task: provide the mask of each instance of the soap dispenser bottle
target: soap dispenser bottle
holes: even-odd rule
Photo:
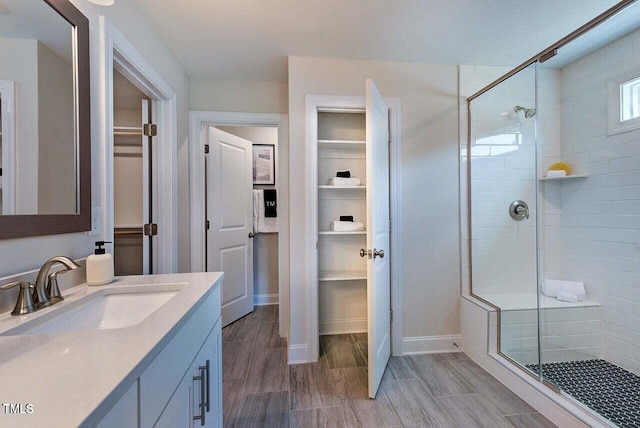
[[[86,268],[87,284],[91,286],[98,286],[107,284],[113,281],[114,277],[114,265],[113,256],[107,252],[103,247],[106,243],[112,243],[108,241],[95,241],[96,248],[94,254],[89,256],[86,263]]]

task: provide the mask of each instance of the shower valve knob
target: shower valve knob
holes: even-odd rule
[[[509,207],[509,213],[511,218],[516,221],[522,221],[529,218],[529,208],[525,201],[520,200],[516,200],[511,203]]]

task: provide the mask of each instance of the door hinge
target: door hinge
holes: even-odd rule
[[[210,148],[209,144],[205,144],[204,149],[205,154],[209,154],[210,150]]]
[[[154,223],[150,223],[152,224],[145,224],[143,227],[143,232],[145,236],[156,236],[158,233],[158,225]]]
[[[392,229],[392,220],[389,220],[389,230],[391,233]]]
[[[149,124],[144,124],[143,130],[143,134],[148,137],[153,137],[157,136],[157,125],[155,124],[147,123]]]
[[[207,220],[206,223],[206,230],[209,230],[210,228],[210,221]]]
[[[390,309],[390,322],[393,322],[393,309]]]

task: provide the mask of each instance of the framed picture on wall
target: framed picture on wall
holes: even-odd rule
[[[275,185],[275,146],[267,144],[253,144],[253,185]]]

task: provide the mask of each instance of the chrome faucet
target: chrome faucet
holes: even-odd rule
[[[50,269],[57,263],[61,264],[65,267],[65,271],[77,269],[81,267],[71,259],[64,256],[58,256],[50,259],[44,264],[38,273],[36,280],[35,287],[28,282],[18,281],[13,282],[0,286],[0,290],[7,290],[19,286],[20,290],[15,307],[11,314],[15,316],[28,314],[63,300],[57,282],[57,275],[64,272],[64,271],[57,271],[49,274]],[[30,288],[34,288],[33,293]]]
[[[35,288],[33,295],[33,299],[36,309],[40,309],[54,304],[63,299],[58,288],[57,281],[57,273],[49,274],[50,269],[56,264],[62,264],[67,271],[80,268],[80,266],[71,259],[64,256],[58,256],[50,259],[43,265],[38,274],[36,279]]]

